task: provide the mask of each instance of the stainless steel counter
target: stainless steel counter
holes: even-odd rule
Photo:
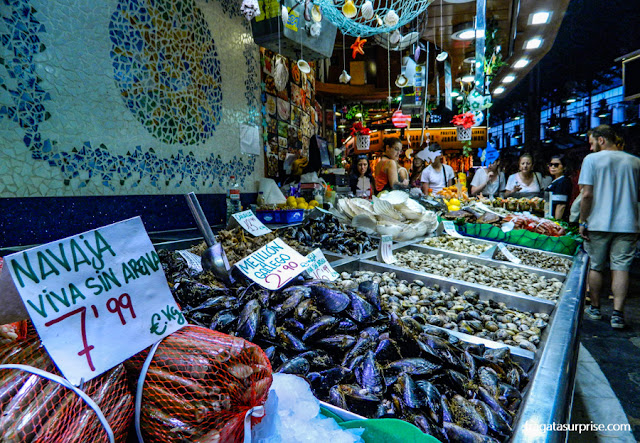
[[[485,299],[490,297],[497,301],[503,301],[509,306],[527,311],[551,313],[549,324],[542,335],[540,345],[535,353],[518,348],[510,347],[514,358],[529,372],[531,380],[524,393],[524,398],[513,426],[512,442],[566,442],[567,432],[538,432],[534,426],[541,424],[565,423],[569,421],[572,402],[579,341],[578,332],[581,319],[588,266],[588,258],[585,253],[580,251],[573,259],[573,265],[565,280],[559,299],[555,305],[550,301],[494,289],[466,282],[459,282],[428,274],[370,260],[375,258],[375,253],[366,254],[360,258],[348,258],[337,261],[332,264],[337,271],[370,270],[376,272],[395,272],[398,278],[409,280],[421,280],[429,285],[438,284],[445,289],[455,285],[461,291],[470,289],[479,293],[481,298]],[[473,343],[482,343],[491,348],[506,346],[499,343],[448,330],[452,334],[463,340]],[[323,405],[346,420],[358,419],[362,417],[334,406],[323,403]],[[505,262],[491,260],[498,264]],[[398,248],[408,246],[398,244]]]

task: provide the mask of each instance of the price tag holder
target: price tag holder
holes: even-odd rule
[[[189,268],[199,273],[203,272],[201,261],[201,257],[189,251],[185,250],[179,250],[175,252],[177,252],[180,256],[184,258]]]
[[[511,262],[516,264],[520,264],[521,260],[512,254],[508,249],[504,243],[499,243],[497,246],[498,248],[507,259]]]
[[[479,257],[493,259],[495,252],[497,249],[497,245],[493,245],[495,246],[492,246],[488,249],[479,255]]]
[[[94,378],[184,326],[186,322],[170,291],[158,256],[147,234],[140,218],[137,217],[4,257],[6,271],[10,272],[12,280],[43,343],[51,357],[64,376],[74,385]]]
[[[463,237],[456,229],[453,221],[442,221],[442,225],[445,232],[449,235],[455,237]]]
[[[232,219],[236,222],[229,225],[235,224],[239,225],[246,231],[256,237],[258,237],[272,232],[272,230],[264,225],[255,215],[251,210],[246,210],[232,215]]]
[[[340,276],[331,266],[321,250],[317,248],[306,256],[307,263],[303,265],[311,278],[322,280],[334,281]]]
[[[266,289],[275,290],[280,288],[305,270],[303,264],[308,261],[299,253],[286,244],[282,239],[278,238],[236,263],[236,267],[250,279]]]
[[[397,262],[397,259],[393,256],[392,245],[393,241],[391,235],[382,235],[377,256],[378,261],[390,264]]]

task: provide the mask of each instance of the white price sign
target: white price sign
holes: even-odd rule
[[[498,248],[507,259],[511,262],[516,264],[520,264],[521,260],[512,254],[508,249],[504,243],[500,243],[496,246],[498,246]]]
[[[394,263],[398,260],[394,257],[392,250],[392,235],[382,235],[377,256],[378,256],[378,260],[388,264]]]
[[[286,244],[279,237],[263,247],[236,263],[236,267],[249,278],[266,289],[275,290],[280,288],[305,270],[303,265],[307,260],[299,253]]]
[[[75,385],[96,377],[182,327],[186,322],[170,291],[158,256],[145,230],[140,217],[131,219],[7,256],[5,266],[46,349],[64,376]]]
[[[245,211],[233,214],[232,216],[239,225],[248,232],[256,237],[264,235],[273,231],[265,226],[254,214],[251,210]]]
[[[306,272],[313,278],[321,280],[335,281],[340,276],[331,266],[321,250],[317,248],[305,257],[309,261],[305,264]]]
[[[456,230],[454,222],[450,221],[442,221],[443,227],[446,233],[451,236],[458,237],[464,237]]]

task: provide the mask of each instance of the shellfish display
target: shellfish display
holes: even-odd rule
[[[233,287],[226,287],[208,274],[192,275],[177,253],[162,251],[160,257],[174,295],[189,322],[247,339],[261,346],[277,371],[299,375],[308,381],[316,398],[369,418],[398,418],[409,422],[442,441],[457,441],[465,438],[477,441],[504,441],[508,439],[529,378],[528,373],[514,360],[508,348],[490,349],[481,344],[471,344],[435,327],[389,309],[393,300],[384,296],[395,276],[391,274],[344,274],[338,284],[298,277],[288,286],[278,291],[269,291],[239,277]],[[474,299],[467,293],[467,301]]]
[[[397,279],[395,272],[356,271],[352,273],[342,272],[337,282],[344,290],[352,290],[359,287],[365,281],[377,286],[380,296],[382,310],[399,315],[402,318],[409,318],[424,326],[431,325],[457,331],[535,352],[540,342],[542,333],[548,324],[549,314],[542,312],[527,312],[508,306],[503,302],[497,302],[491,299],[481,300],[478,293],[473,291],[459,292],[455,286],[448,292],[441,289],[439,285],[429,287],[419,280],[410,281]]]
[[[520,269],[506,266],[493,267],[468,261],[464,259],[449,258],[441,254],[430,254],[412,250],[400,250],[393,253],[397,261],[396,265],[432,274],[514,292],[554,301],[559,297],[563,283],[555,278],[550,278]]]
[[[508,251],[521,260],[521,264],[529,266],[561,273],[566,274],[570,271],[572,264],[572,259],[561,257],[540,251],[516,247],[517,246],[507,245]],[[467,239],[448,236],[441,236],[424,239],[421,244],[431,247],[441,249],[472,255],[480,255],[492,246],[490,243],[480,243]],[[509,261],[498,249],[493,257],[496,260]]]

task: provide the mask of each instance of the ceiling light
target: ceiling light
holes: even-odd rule
[[[458,91],[454,90],[452,90],[450,96],[453,97],[458,97],[460,95]]]
[[[476,36],[476,32],[474,26],[472,22],[466,22],[454,26],[452,36],[451,34],[452,39],[457,40],[471,40]]]
[[[529,64],[529,60],[523,58],[523,59],[518,60],[513,66],[514,68],[519,69],[524,67],[528,65]]]
[[[360,112],[356,113],[355,116],[356,118],[360,118],[362,117],[362,113]]]
[[[461,78],[461,81],[467,83],[473,82],[475,79],[475,77],[474,76],[469,74],[470,75],[466,75]]]
[[[568,104],[576,102],[576,98],[569,98],[565,100],[564,103]]]
[[[529,24],[533,25],[544,24],[549,23],[550,19],[552,13],[548,11],[541,11],[536,13],[530,14],[529,19]]]
[[[518,115],[514,117],[514,120],[519,120],[522,118],[520,117],[522,116]]]
[[[540,38],[536,38],[529,39],[525,44],[525,49],[536,49],[541,47],[543,40]]]
[[[381,114],[377,114],[373,117],[375,118],[379,118],[383,116]]]
[[[515,80],[516,76],[514,75],[508,75],[504,77],[502,81],[504,83],[511,83]]]
[[[340,129],[343,129],[347,127],[344,125],[338,125],[339,130]]]
[[[463,99],[464,98],[460,95],[458,96],[457,96],[456,100],[458,101],[462,101]]]
[[[494,94],[502,94],[505,90],[505,88],[501,86],[498,87],[493,90]]]
[[[336,117],[337,116],[341,116],[341,113],[339,112],[335,112]]]

